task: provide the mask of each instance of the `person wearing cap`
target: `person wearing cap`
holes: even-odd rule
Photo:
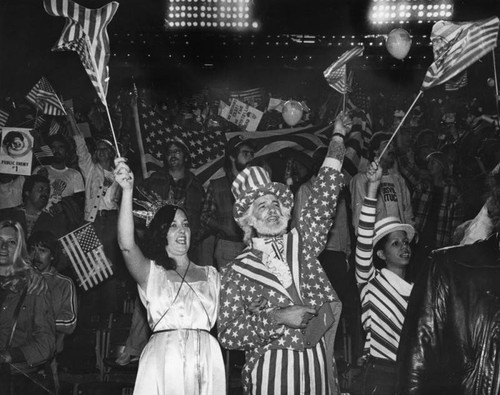
[[[230,140],[226,145],[224,167],[225,175],[215,180],[211,180],[207,189],[207,193],[202,212],[202,224],[207,227],[215,234],[216,238],[215,249],[214,254],[215,262],[219,270],[223,268],[238,255],[244,249],[243,236],[241,229],[234,220],[233,213],[234,198],[231,192],[231,185],[238,173],[245,169],[254,157],[254,149],[252,143],[238,136]]]
[[[223,270],[220,301],[221,307],[218,318],[218,339],[226,349],[246,350],[246,362],[242,371],[242,383],[245,394],[261,393],[266,394],[278,390],[287,394],[339,394],[339,389],[333,353],[333,345],[341,308],[341,304],[317,259],[325,244],[328,231],[331,225],[343,178],[340,172],[345,152],[344,138],[351,126],[351,120],[343,114],[336,119],[334,133],[308,203],[304,206],[300,223],[288,232],[288,224],[293,206],[293,195],[286,185],[271,181],[269,175],[263,168],[255,166],[248,167],[238,174],[231,187],[235,200],[233,211],[235,219],[244,232],[245,250]]]
[[[76,289],[73,282],[70,278],[59,273],[56,269],[58,265],[58,260],[62,257],[62,252],[57,238],[53,233],[45,231],[36,231],[28,238],[28,252],[31,258],[31,262],[43,275],[48,285],[55,317],[56,331],[56,353],[62,352],[64,336],[73,333],[76,327],[77,319],[77,302]]]
[[[395,395],[396,377],[396,358],[402,329],[412,285],[404,279],[411,256],[410,243],[416,233],[412,225],[403,223],[396,217],[386,217],[376,221],[377,193],[382,177],[382,167],[374,160],[367,171],[368,186],[366,196],[362,205],[357,235],[356,254],[356,278],[360,292],[362,311],[362,321],[366,336],[364,348],[364,373],[362,394]]]
[[[113,171],[116,152],[112,143],[106,139],[97,139],[94,153],[90,153],[83,135],[74,122],[70,122],[71,128],[76,146],[76,152],[78,159],[78,164],[84,178],[85,188],[84,221],[92,223],[98,237],[103,246],[106,257],[111,261],[115,275],[84,294],[80,310],[82,318],[99,312],[108,313],[117,310],[119,303],[118,297],[120,286],[118,276],[125,279],[127,275],[117,241],[117,234],[116,230],[120,195],[120,189],[114,178]],[[68,111],[70,118],[72,113]]]
[[[382,169],[383,173],[377,197],[377,220],[390,216],[399,217],[403,223],[415,224],[414,223],[410,192],[404,179],[397,169],[394,149],[392,142],[384,154],[379,163]],[[358,228],[360,213],[368,181],[367,175],[364,171],[363,173],[358,173],[351,179],[350,184],[352,215],[352,222],[355,233]],[[391,137],[391,133],[379,132],[373,135],[370,141],[370,160],[378,158],[388,143]]]

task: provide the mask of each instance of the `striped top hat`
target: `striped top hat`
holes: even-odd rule
[[[392,216],[393,217],[387,217],[380,220],[375,223],[373,244],[374,246],[385,236],[395,231],[400,230],[405,231],[410,243],[415,235],[415,230],[412,225],[408,224],[401,223],[400,219]]]
[[[245,169],[237,175],[231,186],[231,190],[235,198],[235,203],[233,209],[233,214],[236,220],[244,215],[250,206],[256,199],[265,195],[272,194],[276,196],[285,207],[290,208],[293,206],[293,195],[286,185],[278,182],[272,182],[268,173],[263,167],[253,166]]]

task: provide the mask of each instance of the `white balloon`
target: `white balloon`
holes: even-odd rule
[[[412,41],[410,35],[406,30],[399,28],[392,30],[389,34],[386,41],[386,47],[389,53],[395,58],[400,60],[404,59],[407,55],[410,49]]]
[[[303,113],[303,107],[301,103],[297,101],[293,100],[288,100],[290,101],[285,102],[283,106],[282,115],[285,122],[290,126],[294,126],[301,120]]]

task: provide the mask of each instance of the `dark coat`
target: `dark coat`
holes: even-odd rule
[[[470,245],[442,249],[435,252],[432,261],[428,264],[415,284],[411,294],[398,352],[398,388],[400,394],[430,394],[449,395],[500,394],[500,284],[499,235],[493,235],[487,240]]]

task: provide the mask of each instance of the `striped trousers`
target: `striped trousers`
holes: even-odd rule
[[[254,395],[295,395],[299,394],[322,395],[329,395],[327,369],[332,369],[332,362],[327,363],[326,358],[326,348],[324,338],[315,347],[306,349],[303,352],[291,350],[268,350],[259,360],[251,373],[251,383],[248,393]]]

